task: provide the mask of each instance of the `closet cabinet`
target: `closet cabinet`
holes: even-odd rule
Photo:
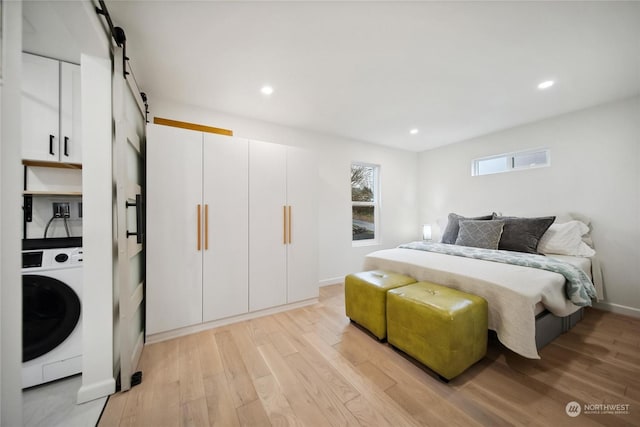
[[[154,334],[244,313],[248,311],[248,251],[247,247],[248,195],[248,167],[247,140],[149,124],[147,135],[147,334]]]
[[[22,53],[22,60],[22,156],[24,160],[82,163],[80,89],[80,66],[30,54]]]
[[[305,150],[274,144],[150,124],[147,131],[147,334],[151,335],[318,297],[317,258],[317,220],[316,193],[317,167],[313,156]]]
[[[203,148],[203,190],[204,216],[203,287],[202,301],[204,322],[246,313],[248,309],[248,231],[247,227],[248,215],[248,144],[246,140],[213,134],[205,133]]]
[[[253,311],[318,297],[317,256],[317,217],[316,196],[317,166],[311,153],[303,149],[257,141],[249,141],[250,178],[249,183],[249,257],[251,261],[249,267],[249,286],[250,290],[249,309]]]

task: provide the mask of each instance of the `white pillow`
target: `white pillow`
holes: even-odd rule
[[[564,223],[556,223],[552,224],[542,237],[539,242],[537,249],[538,252],[544,254],[554,254],[589,257],[595,255],[595,251],[582,241],[582,236],[589,232],[589,228],[585,223],[575,220]]]
[[[575,220],[579,221],[583,223],[587,226],[590,226],[591,222],[591,218],[581,214],[577,213],[567,213],[563,214],[556,215],[555,223],[564,223],[569,222]],[[590,231],[587,231],[582,237],[582,241],[588,245],[589,247],[593,249],[593,242],[591,238]]]

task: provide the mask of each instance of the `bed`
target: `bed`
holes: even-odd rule
[[[364,270],[382,269],[409,275],[420,281],[429,281],[483,297],[489,304],[489,328],[497,333],[498,338],[506,347],[527,358],[539,359],[538,349],[561,333],[573,326],[581,317],[583,307],[591,305],[591,300],[601,294],[601,288],[593,285],[594,272],[600,275],[591,250],[590,257],[564,254],[538,254],[518,252],[496,248],[486,248],[447,243],[414,242],[395,248],[373,252],[365,257]],[[571,275],[580,276],[582,289],[574,289],[576,278]],[[544,262],[552,266],[539,267]]]

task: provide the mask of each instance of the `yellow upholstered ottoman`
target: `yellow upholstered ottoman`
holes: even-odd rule
[[[473,364],[483,358],[486,353],[488,328],[488,304],[483,298],[453,289],[427,282],[420,282],[406,286],[397,288],[387,292],[387,316],[388,342],[430,368],[447,381],[460,374]]]
[[[345,299],[346,315],[353,321],[364,327],[381,340],[386,338],[386,295],[388,290],[416,282],[416,280],[408,276],[380,270],[376,270],[347,275],[345,279]]]

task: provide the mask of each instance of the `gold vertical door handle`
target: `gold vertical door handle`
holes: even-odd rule
[[[209,242],[209,225],[208,216],[209,218],[208,209],[208,204],[205,204],[204,209],[204,250],[208,250]]]
[[[201,205],[197,203],[197,250],[200,251],[201,249]]]
[[[292,242],[292,207],[290,206],[288,206],[288,243],[291,244]]]
[[[283,205],[283,244],[287,245],[287,211],[286,206]]]

